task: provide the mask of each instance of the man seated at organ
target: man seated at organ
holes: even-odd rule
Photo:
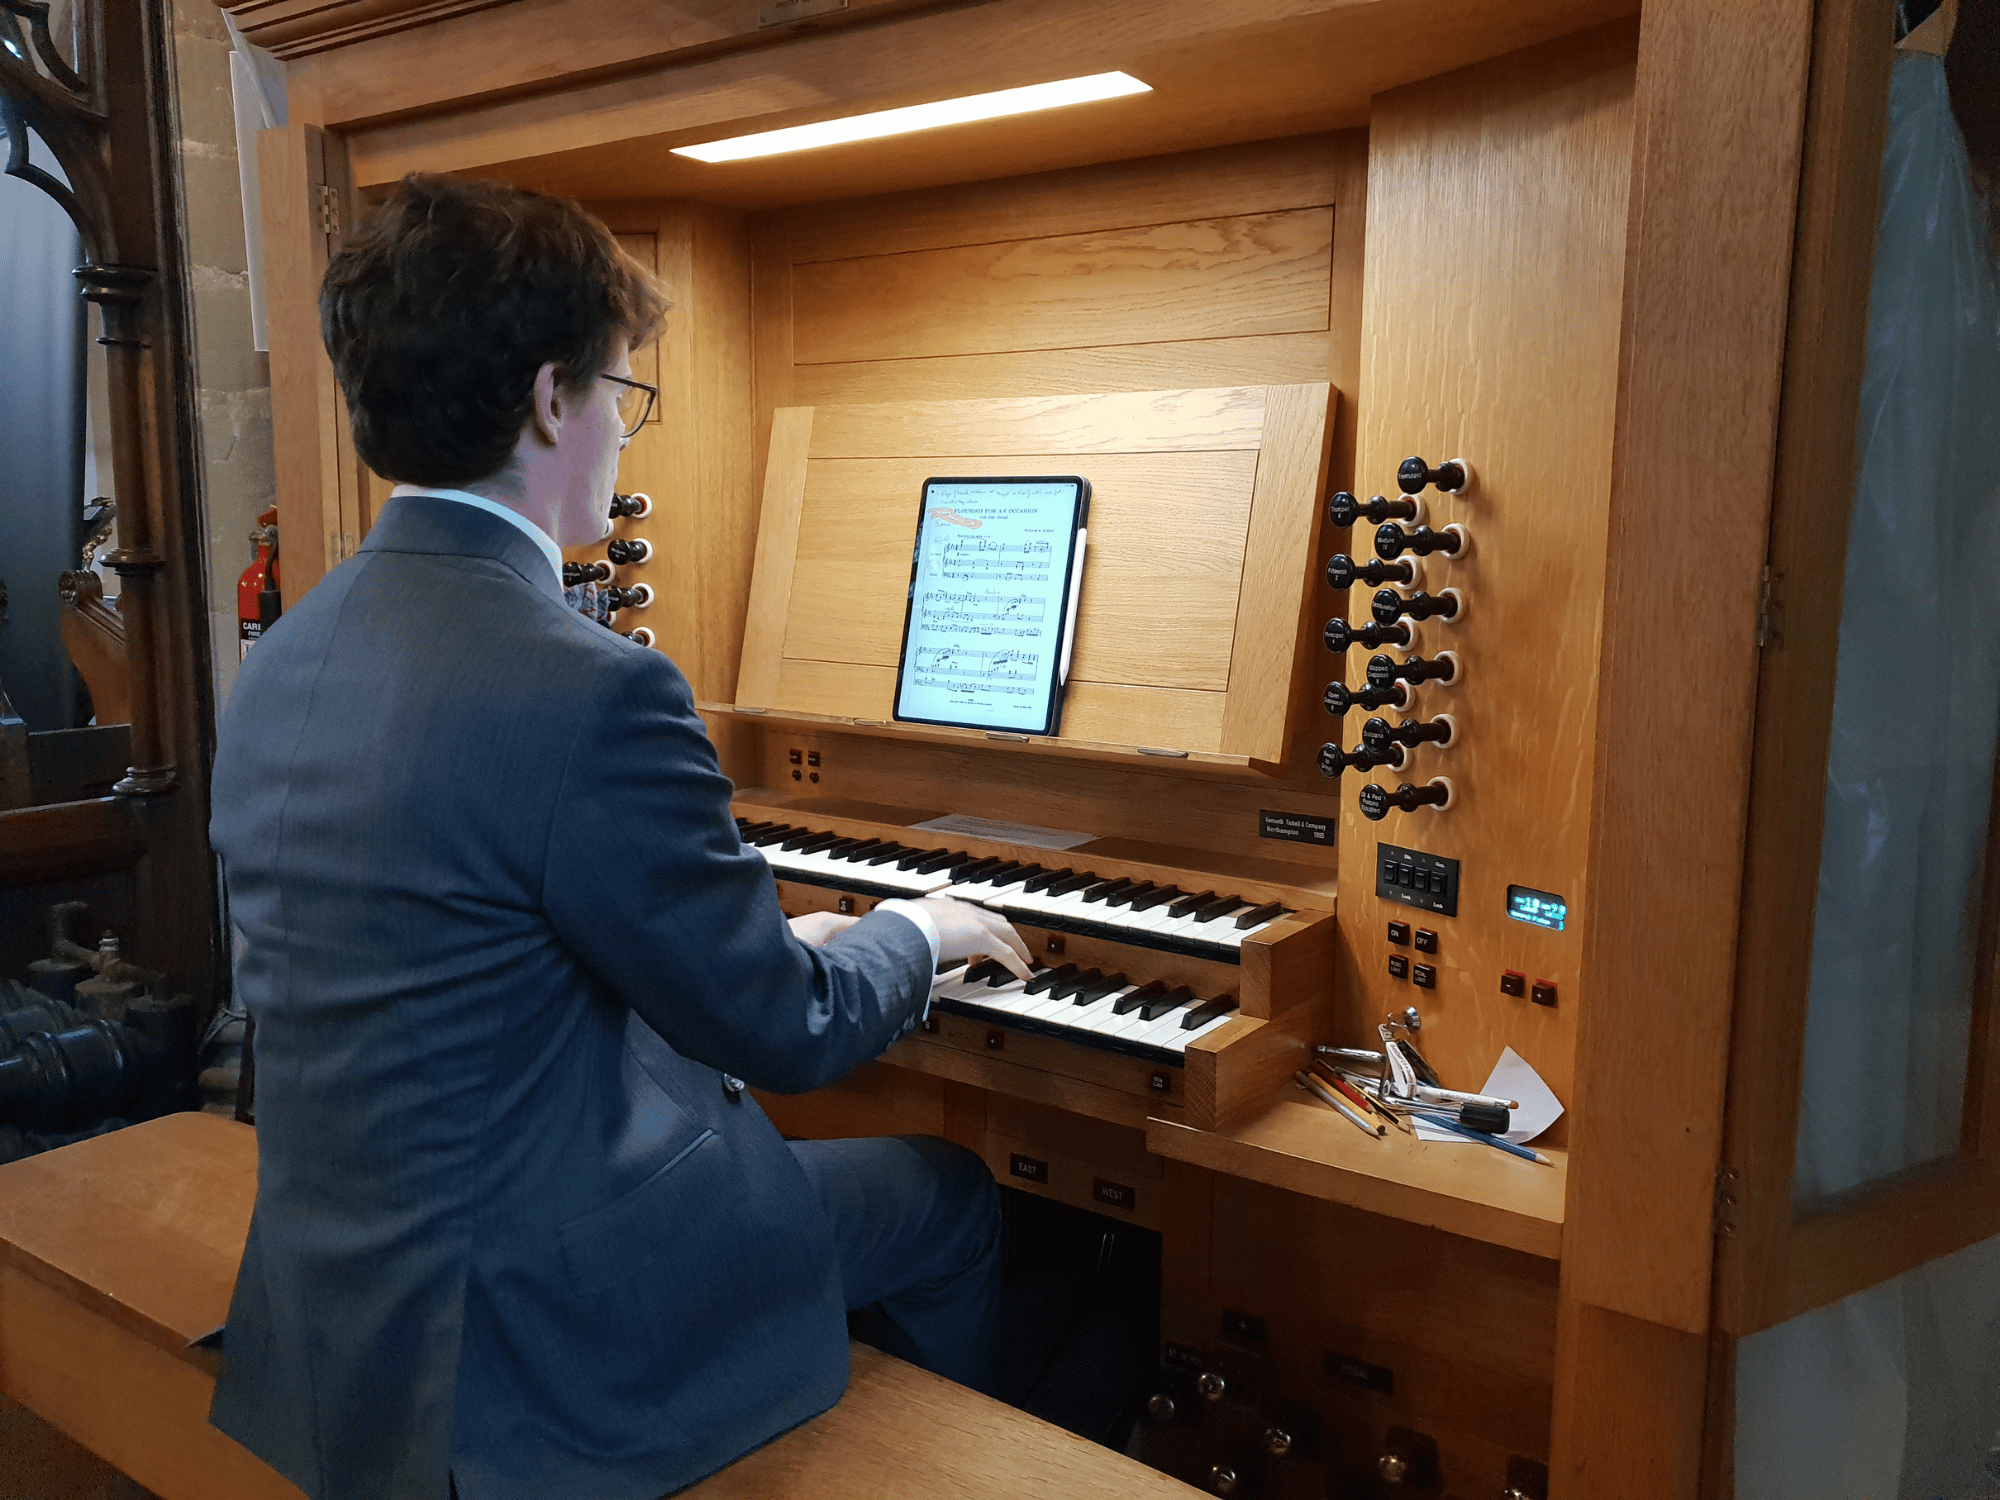
[[[245,663],[220,730],[211,824],[238,936],[237,989],[257,1022],[259,1177],[256,1211],[230,1311],[212,1419],[314,1497],[646,1500],[691,1482],[838,1400],[847,1374],[846,1311],[870,1306],[884,1347],[969,1385],[989,1384],[999,1265],[999,1194],[977,1156],[929,1137],[784,1143],[744,1089],[811,1090],[875,1056],[917,1019],[940,961],[988,956],[1025,975],[1021,939],[996,915],[951,899],[887,900],[866,917],[782,917],[767,862],[741,845],[715,754],[675,665],[564,605],[559,551],[603,536],[618,456],[657,394],[632,378],[630,352],[655,338],[668,306],[664,291],[577,205],[492,184],[408,177],[328,265],[321,323],[362,459],[396,486],[358,552],[286,614]]]

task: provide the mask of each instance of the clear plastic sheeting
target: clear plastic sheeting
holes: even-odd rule
[[[1962,1109],[1979,900],[2000,707],[2000,304],[1986,241],[1984,204],[1973,192],[1940,58],[1910,53],[1894,62],[1861,405],[1857,485],[1851,514],[1817,900],[1794,1193],[1802,1200],[1840,1191],[1957,1150]]]
[[[1992,1500],[2000,1495],[2000,1240],[1991,1240],[1748,1338],[1738,1346],[1734,1489],[1737,1500]]]
[[[1858,473],[1849,536],[1816,912],[1795,1196],[1810,1201],[1955,1152],[1959,1142],[1981,885],[2000,711],[2000,315],[1982,201],[1973,192],[1940,58],[1910,53],[1894,62],[1861,408]],[[1742,1500],[1992,1500],[2000,1495],[2000,1239],[1971,1248],[1744,1340],[1738,1347],[1735,1494]]]

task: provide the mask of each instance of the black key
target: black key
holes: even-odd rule
[[[849,836],[839,838],[832,842],[823,846],[817,851],[831,858],[846,858],[852,850],[864,842],[861,838]]]
[[[1197,895],[1185,896],[1176,901],[1169,907],[1168,915],[1175,918],[1184,918],[1216,898],[1216,893],[1211,890]]]
[[[918,864],[924,862],[940,852],[934,849],[926,849],[910,848],[905,855],[897,860],[897,869],[906,871],[910,870]]]
[[[1074,1003],[1079,1006],[1092,1004],[1119,989],[1125,988],[1130,982],[1122,972],[1108,977],[1101,977],[1083,986],[1073,996]]]
[[[1257,907],[1235,918],[1235,925],[1241,931],[1284,915],[1287,909],[1280,903],[1274,902]]]
[[[1054,897],[1084,888],[1098,883],[1100,878],[1089,872],[1070,874],[1049,884],[1044,890],[1044,894]]]
[[[981,880],[998,868],[1005,862],[995,857],[987,857],[953,870],[952,877],[956,882],[973,882]]]
[[[1150,881],[1129,886],[1126,890],[1115,892],[1107,897],[1107,904],[1114,907],[1130,905],[1137,897],[1157,889]]]
[[[884,841],[877,838],[871,838],[863,840],[859,840],[852,846],[842,851],[838,856],[841,860],[860,862],[868,855],[878,851],[883,847]]]
[[[1023,876],[1024,869],[1039,867],[1025,867],[1016,861],[1006,861],[994,869],[986,872],[979,877],[980,882],[1000,886],[1017,883]]]
[[[1181,986],[1148,1002],[1139,1009],[1142,1021],[1151,1022],[1193,1000],[1194,996],[1190,988]]]
[[[965,859],[963,851],[933,853],[930,857],[918,860],[908,867],[916,874],[930,874],[935,873]]]
[[[1167,987],[1164,981],[1156,980],[1119,998],[1113,1005],[1113,1014],[1121,1016],[1125,1015],[1165,993]]]
[[[1072,997],[1085,986],[1103,977],[1101,970],[1093,968],[1070,976],[1050,987],[1048,993],[1051,1000],[1059,1000]]]
[[[1063,982],[1077,973],[1076,964],[1064,964],[1060,968],[1045,970],[1040,973],[1024,987],[1024,993],[1033,994],[1041,994],[1047,992],[1053,985]]]
[[[1074,872],[1066,867],[1059,871],[1042,870],[1025,882],[1024,891],[1030,893],[1044,890],[1058,880],[1066,878]]]
[[[1014,974],[1003,965],[997,965],[997,971],[989,976],[986,981],[987,987],[996,988],[1017,978]]]
[[[842,842],[842,835],[829,831],[809,837],[801,843],[793,844],[788,841],[783,847],[801,853],[811,853]]]
[[[963,978],[963,983],[970,984],[985,980],[991,980],[995,974],[1005,977],[1009,972],[996,960],[989,958],[979,961],[969,966]]]
[[[1134,912],[1142,912],[1171,901],[1179,900],[1187,894],[1172,886],[1157,886],[1144,893],[1134,893],[1130,905]]]
[[[890,842],[866,857],[864,862],[872,867],[900,858],[912,852],[907,847],[894,842]]]
[[[1134,886],[1136,882],[1128,878],[1115,878],[1105,880],[1094,886],[1085,889],[1081,894],[1081,899],[1087,902],[1105,901],[1111,896]]]
[[[1194,920],[1199,923],[1205,923],[1232,911],[1242,903],[1241,898],[1235,895],[1230,895],[1211,902],[1193,913]]]
[[[1192,1009],[1181,1019],[1181,1029],[1193,1030],[1235,1010],[1237,1006],[1233,996],[1222,995]]]
[[[790,825],[772,824],[763,830],[745,838],[746,843],[761,846],[767,846],[778,843],[785,838],[801,831]]]
[[[777,825],[769,821],[759,822],[753,822],[744,818],[736,818],[740,838],[747,841],[756,834],[770,830]]]

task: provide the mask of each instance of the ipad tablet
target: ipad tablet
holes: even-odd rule
[[[1078,476],[928,478],[922,489],[894,705],[895,720],[1033,735],[1054,735],[1059,723],[1087,533],[1090,483]]]

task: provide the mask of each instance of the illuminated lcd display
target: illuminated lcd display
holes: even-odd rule
[[[1566,900],[1561,896],[1517,885],[1509,885],[1507,892],[1507,913],[1512,919],[1554,931],[1564,930],[1568,910]]]

